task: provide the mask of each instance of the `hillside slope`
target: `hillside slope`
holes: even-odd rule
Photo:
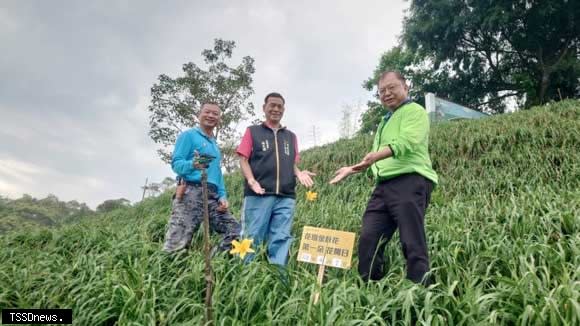
[[[435,284],[427,289],[404,280],[404,263],[396,236],[385,251],[391,271],[383,281],[366,285],[361,283],[355,270],[328,269],[320,305],[312,306],[311,295],[316,287],[316,266],[296,262],[296,240],[289,266],[291,281],[288,287],[278,279],[277,274],[264,260],[245,266],[236,258],[221,256],[213,260],[216,282],[214,297],[215,318],[222,324],[257,325],[275,322],[284,325],[360,325],[407,324],[413,317],[429,325],[516,324],[580,324],[580,150],[580,101],[566,101],[541,108],[479,120],[447,123],[433,127],[431,135],[431,155],[442,182],[433,194],[426,222]],[[172,257],[160,252],[170,208],[170,193],[134,207],[56,230],[14,233],[0,237],[0,308],[15,307],[73,308],[75,325],[146,324],[169,325],[202,323],[204,284],[201,231],[194,239],[193,250]],[[360,136],[304,152],[301,167],[317,172],[315,191],[319,200],[306,203],[303,188],[299,188],[293,233],[298,239],[305,224],[359,233],[362,214],[373,185],[364,175],[355,176],[335,187],[327,184],[333,171],[340,166],[358,161],[370,148],[371,138]],[[227,182],[234,214],[239,217],[241,202],[241,175],[228,176]]]

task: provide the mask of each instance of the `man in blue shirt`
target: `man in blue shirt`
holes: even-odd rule
[[[203,220],[203,204],[201,180],[201,166],[195,163],[195,155],[209,155],[215,157],[207,167],[208,204],[209,208],[210,228],[214,231],[225,235],[218,249],[225,251],[231,249],[231,242],[239,237],[241,226],[228,211],[228,204],[224,181],[220,166],[221,154],[215,138],[213,132],[221,119],[221,111],[216,103],[203,103],[199,116],[199,126],[188,130],[180,134],[176,142],[172,160],[172,169],[177,174],[180,181],[177,192],[172,204],[172,213],[169,223],[169,228],[166,234],[164,250],[168,252],[172,252],[189,247],[193,235]]]

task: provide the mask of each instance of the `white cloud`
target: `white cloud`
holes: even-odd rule
[[[15,180],[19,182],[30,183],[34,180],[34,177],[43,174],[52,173],[49,169],[32,164],[27,162],[23,162],[12,159],[0,159],[0,175],[4,178],[10,178]]]
[[[7,9],[3,8],[0,7],[0,30],[4,31],[4,33],[13,32],[17,30],[20,26],[20,25],[16,17],[14,17],[9,13]]]
[[[67,11],[60,2],[37,2],[34,6],[18,0],[0,8],[0,40],[3,44],[3,54],[0,58],[0,135],[0,191],[16,196],[26,193],[42,196],[52,192],[63,200],[77,199],[95,206],[106,199],[124,197],[133,201],[141,199],[141,187],[146,177],[155,182],[172,175],[171,169],[159,160],[155,151],[157,147],[148,136],[148,106],[150,88],[159,74],[178,75],[183,63],[191,61],[202,66],[200,51],[212,46],[214,37],[237,41],[233,63],[238,63],[243,55],[255,57],[254,94],[252,99],[257,111],[256,117],[262,117],[261,105],[264,97],[269,91],[279,91],[287,98],[288,108],[283,122],[297,133],[302,149],[313,145],[312,126],[316,126],[317,145],[338,139],[342,107],[344,103],[365,102],[371,95],[361,87],[362,82],[371,75],[381,54],[396,44],[406,2],[376,0],[360,3],[344,0],[275,2],[263,0],[239,1],[215,1],[210,2],[186,1],[166,2],[117,1],[66,3]],[[239,130],[243,130],[247,123],[240,123]]]

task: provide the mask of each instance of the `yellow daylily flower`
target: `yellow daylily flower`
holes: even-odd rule
[[[244,258],[247,253],[252,253],[256,252],[251,248],[251,245],[253,241],[252,239],[243,239],[241,243],[240,242],[236,240],[232,241],[232,243],[233,249],[230,250],[230,254],[234,255],[235,254],[239,254],[241,259],[245,259]]]
[[[312,191],[307,191],[306,193],[306,197],[307,201],[315,201],[317,198],[317,193]]]

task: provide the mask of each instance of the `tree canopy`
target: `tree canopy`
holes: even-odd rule
[[[182,69],[184,74],[173,78],[164,74],[160,75],[157,82],[151,89],[151,103],[149,107],[150,117],[150,137],[162,147],[157,152],[165,162],[170,162],[172,148],[179,133],[198,124],[197,117],[202,104],[206,102],[213,102],[218,104],[222,111],[222,122],[216,129],[216,136],[218,140],[222,144],[235,138],[235,124],[247,116],[254,114],[254,105],[247,101],[254,91],[252,85],[252,76],[255,71],[253,58],[249,56],[242,57],[240,64],[234,67],[227,65],[232,57],[236,42],[215,39],[213,48],[202,51],[202,55],[206,68],[204,69],[192,62],[185,63]]]
[[[580,83],[580,5],[580,1],[483,0],[413,0],[404,22],[399,45],[383,54],[374,73],[363,85],[367,90],[372,90],[381,72],[387,70],[399,70],[408,78],[412,87],[411,94],[415,100],[421,101],[425,92],[433,92],[439,96],[481,111],[503,113],[511,99],[524,108],[554,100],[574,97],[576,89]],[[379,113],[371,112],[364,118],[373,120]],[[373,123],[364,119],[361,131],[368,130],[365,126]],[[384,110],[374,106],[374,111]]]

